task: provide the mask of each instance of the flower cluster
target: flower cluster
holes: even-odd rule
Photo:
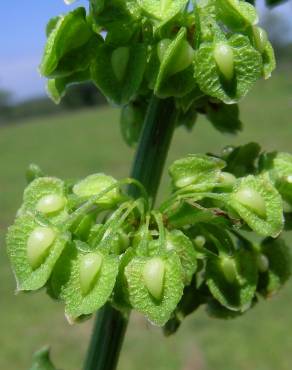
[[[192,7],[188,6],[188,0],[130,0],[126,1],[114,0],[108,1],[90,0],[89,12],[81,7],[74,10],[65,15],[51,19],[47,27],[48,38],[40,68],[41,74],[48,78],[48,93],[58,103],[70,84],[91,80],[110,102],[122,107],[121,126],[125,140],[131,145],[135,144],[139,135],[149,98],[153,94],[160,98],[173,97],[178,113],[178,124],[190,128],[194,125],[198,113],[205,114],[216,128],[224,132],[237,132],[241,127],[238,111],[236,104],[261,77],[268,78],[275,67],[275,61],[273,49],[264,30],[256,25],[258,21],[257,11],[252,4],[242,0],[197,0]]]
[[[148,197],[142,185],[133,179],[118,180],[103,174],[94,174],[74,183],[43,175],[41,171],[32,166],[27,176],[31,181],[24,192],[23,203],[7,236],[7,249],[16,278],[18,291],[31,291],[46,287],[49,296],[64,302],[66,316],[70,322],[78,321],[94,313],[108,301],[115,307],[124,312],[134,309],[144,314],[151,322],[164,328],[166,334],[171,334],[177,329],[183,318],[203,304],[212,316],[226,318],[238,316],[256,304],[261,296],[267,297],[277,292],[290,275],[291,269],[290,251],[280,236],[284,226],[284,214],[287,221],[284,227],[290,228],[289,220],[292,214],[292,156],[286,153],[260,153],[260,148],[255,144],[251,143],[240,147],[224,149],[220,156],[198,154],[185,157],[174,162],[169,169],[172,186],[172,193],[156,210],[150,210]],[[136,198],[129,196],[129,189],[124,186],[137,186],[140,190],[140,196]]]

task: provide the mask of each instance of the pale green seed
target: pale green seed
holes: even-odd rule
[[[224,276],[229,283],[233,283],[236,279],[237,271],[236,267],[236,263],[234,259],[230,257],[224,257],[221,261],[221,266]]]
[[[248,187],[247,187],[240,190],[235,194],[235,198],[239,203],[253,211],[260,217],[262,218],[266,218],[266,207],[264,198],[262,197],[260,193],[253,189]]]
[[[50,194],[40,198],[36,206],[36,210],[42,213],[47,214],[54,213],[60,211],[64,208],[66,200],[63,196],[56,194]]]
[[[103,256],[99,253],[89,253],[81,257],[79,269],[80,283],[81,292],[84,296],[88,294],[92,289],[100,272],[103,260]]]
[[[227,44],[225,43],[220,43],[215,46],[214,53],[214,57],[217,65],[220,71],[226,79],[230,81],[233,78],[234,74],[234,57],[232,48]]]
[[[163,293],[164,287],[165,265],[164,261],[160,258],[156,257],[151,259],[145,264],[143,271],[143,279],[146,287],[151,295],[157,300],[161,300]]]
[[[256,48],[262,53],[263,53],[266,47],[268,42],[268,38],[267,34],[265,30],[259,27],[255,27],[254,25],[253,30],[253,31],[255,43]]]
[[[232,174],[227,172],[221,172],[219,178],[219,180],[220,186],[228,188],[232,188],[234,185],[236,181],[236,177]]]
[[[161,63],[163,61],[165,54],[172,41],[171,39],[162,39],[157,45],[157,51],[158,57]]]
[[[269,267],[269,261],[266,255],[262,254],[259,254],[257,257],[257,266],[259,271],[263,273],[267,271],[268,271]]]
[[[203,248],[206,242],[206,238],[202,235],[198,235],[194,240],[195,244],[198,248]]]
[[[177,180],[175,184],[177,186],[175,187],[182,188],[192,184],[196,181],[197,177],[198,176],[187,176],[183,177]]]
[[[54,230],[48,227],[36,227],[32,232],[29,237],[27,241],[27,255],[28,261],[33,270],[34,269],[38,268],[44,261],[48,253],[50,248],[54,242],[55,238],[56,238],[56,234]]]
[[[116,78],[120,82],[124,79],[127,66],[129,61],[130,53],[129,47],[119,47],[112,52],[111,60],[112,68]]]

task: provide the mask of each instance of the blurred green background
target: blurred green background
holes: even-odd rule
[[[80,370],[90,336],[93,320],[71,327],[64,318],[62,305],[51,301],[44,293],[13,295],[15,284],[5,252],[4,243],[6,227],[10,224],[21,201],[22,192],[25,185],[24,172],[29,163],[36,162],[49,174],[63,177],[81,177],[94,172],[103,171],[119,178],[128,176],[134,153],[124,144],[119,133],[118,110],[106,107],[100,108],[89,108],[71,112],[61,111],[57,115],[29,118],[16,124],[13,120],[8,124],[0,127],[0,244],[0,369],[19,370],[29,368],[32,353],[46,343],[51,345],[53,359],[57,367],[64,370]],[[186,320],[177,335],[165,339],[160,331],[146,323],[141,316],[133,313],[118,370],[276,370],[290,370],[292,366],[292,341],[290,335],[292,324],[292,286],[289,282],[279,295],[266,302],[262,302],[241,318],[229,321],[221,321],[208,318],[202,308]],[[218,152],[227,144],[237,144],[257,140],[267,150],[291,151],[292,125],[292,76],[288,69],[277,73],[269,82],[260,81],[241,105],[241,114],[245,130],[236,137],[222,135],[215,131],[207,121],[200,118],[192,134],[182,129],[177,129],[169,155],[168,162],[189,153],[202,152]],[[160,192],[160,199],[169,191],[166,172]]]

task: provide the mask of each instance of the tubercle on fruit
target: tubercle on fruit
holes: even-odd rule
[[[234,75],[234,56],[232,48],[226,43],[221,42],[217,44],[216,43],[214,50],[214,57],[219,70],[222,74],[228,81],[232,80],[232,79]]]
[[[237,201],[242,205],[248,208],[254,212],[260,217],[262,218],[266,218],[267,211],[265,201],[261,194],[257,191],[249,187],[244,187],[236,192],[234,196]]]
[[[236,262],[233,257],[228,257],[226,256],[221,259],[220,263],[224,276],[229,283],[234,283],[234,282],[236,279]]]
[[[165,266],[165,262],[159,257],[155,257],[147,261],[144,267],[143,272],[143,280],[146,287],[150,294],[157,300],[161,300],[163,293],[164,288]]]
[[[114,74],[118,81],[120,82],[124,79],[130,56],[130,48],[125,46],[122,46],[117,48],[112,52],[111,59],[111,63]]]
[[[40,198],[36,206],[36,210],[40,212],[45,214],[49,214],[54,213],[60,211],[64,208],[66,201],[65,197],[61,196],[62,195],[52,193],[44,196]]]
[[[28,261],[33,270],[37,269],[44,261],[50,249],[55,240],[56,236],[56,232],[52,228],[46,227],[36,227],[31,233],[28,238],[27,243],[27,255]]]
[[[94,252],[83,255],[80,260],[79,272],[80,278],[80,284],[81,292],[83,296],[87,295],[92,289],[100,272],[102,266],[103,260],[103,256],[97,252]]]

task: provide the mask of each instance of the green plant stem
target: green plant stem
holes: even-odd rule
[[[176,122],[176,111],[173,99],[169,99],[161,100],[153,96],[150,102],[139,144],[137,150],[134,162],[131,176],[142,183],[146,189],[150,198],[150,207],[154,204],[161,178],[166,158],[173,134]],[[128,315],[124,315],[115,309],[108,303],[98,312],[84,369],[87,370],[115,370],[117,366],[119,356],[128,323]],[[130,187],[129,192],[134,196],[138,196],[137,188]]]

